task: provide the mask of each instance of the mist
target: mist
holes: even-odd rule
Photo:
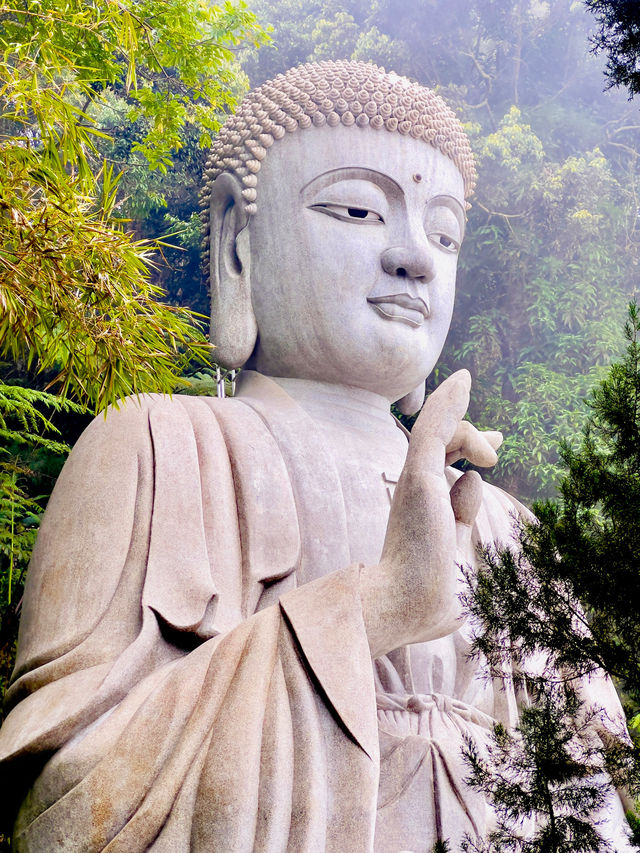
[[[529,500],[554,493],[558,477],[558,440],[576,440],[586,415],[585,395],[621,350],[627,303],[636,290],[639,252],[637,183],[640,124],[637,107],[624,90],[606,89],[605,60],[591,51],[596,22],[583,3],[573,0],[455,0],[319,2],[312,0],[255,0],[250,4],[263,23],[273,26],[271,45],[245,53],[242,64],[253,86],[297,63],[340,57],[372,61],[438,90],[466,125],[477,158],[478,178],[460,262],[454,322],[441,361],[430,381],[431,388],[459,366],[470,368],[474,380],[471,416],[480,427],[502,429],[506,437],[493,481]]]

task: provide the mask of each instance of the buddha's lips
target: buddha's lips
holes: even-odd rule
[[[374,306],[389,319],[393,319],[402,320],[416,326],[422,325],[422,322],[430,317],[430,311],[428,305],[422,298],[412,296],[407,293],[399,293],[372,297],[368,297],[367,301]],[[418,321],[394,312],[393,314],[384,311],[384,305],[392,305],[412,311],[422,315],[422,319]]]

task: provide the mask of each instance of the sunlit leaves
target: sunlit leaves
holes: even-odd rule
[[[37,155],[12,157],[12,151],[0,149],[0,168],[5,176],[0,186],[0,271],[0,354],[25,361],[33,368],[58,371],[54,381],[64,395],[87,401],[99,409],[127,394],[173,387],[179,367],[206,347],[188,312],[159,302],[161,294],[148,278],[152,248],[111,227],[109,220],[117,186],[109,169],[104,170],[99,203],[78,193],[74,182],[58,184],[48,180]]]
[[[242,3],[214,5],[199,0],[33,0],[0,2],[0,357],[15,360],[31,377],[40,372],[58,396],[0,381],[0,599],[3,621],[0,627],[0,682],[11,662],[17,607],[7,608],[30,553],[44,496],[29,494],[29,453],[41,459],[63,456],[69,448],[57,435],[49,413],[73,408],[71,398],[97,411],[129,394],[174,391],[181,371],[191,361],[207,362],[209,350],[197,317],[187,310],[167,305],[151,276],[163,244],[138,239],[121,216],[121,183],[115,167],[102,159],[111,143],[101,119],[116,104],[122,108],[113,125],[120,135],[129,130],[143,173],[167,171],[188,130],[204,147],[246,82],[234,59],[236,47],[246,39],[257,45],[264,36]],[[162,188],[154,187],[148,195],[160,203]]]
[[[188,122],[198,126],[204,145],[216,128],[222,111],[234,103],[238,72],[233,60],[233,48],[245,38],[262,39],[251,14],[240,4],[209,5],[202,0],[159,2],[152,0],[103,0],[90,4],[73,0],[39,0],[26,6],[16,0],[0,4],[0,45],[4,58],[0,71],[0,352],[41,370],[56,369],[58,389],[99,408],[126,394],[150,390],[171,390],[184,362],[204,354],[204,339],[187,311],[174,309],[158,301],[162,295],[149,279],[155,245],[135,239],[119,226],[117,212],[118,177],[99,158],[96,143],[104,135],[93,119],[106,91],[114,91],[135,100],[136,110],[145,119],[143,135],[134,143],[152,167],[165,170],[171,165],[171,153],[181,146],[181,130]]]
[[[14,0],[0,4],[0,48],[4,55],[0,94],[6,100],[2,116],[38,126],[43,143],[65,151],[71,162],[81,162],[92,145],[90,122],[85,112],[108,87],[134,98],[136,110],[148,119],[151,127],[138,144],[153,164],[166,166],[172,150],[180,147],[180,131],[187,122],[199,127],[204,145],[210,140],[211,133],[217,129],[222,111],[233,105],[239,71],[233,56],[238,44],[247,39],[259,44],[264,36],[242,3],[211,5],[201,0],[116,0],[103,0],[89,5],[78,0],[42,0],[27,7]]]

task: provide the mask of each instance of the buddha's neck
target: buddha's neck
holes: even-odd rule
[[[407,439],[391,414],[389,400],[374,393],[353,387],[307,380],[274,378],[275,382],[307,413],[317,426],[334,461],[341,482],[341,498],[344,508],[350,557],[351,561],[372,564],[379,560],[382,550],[393,488],[401,473],[408,447]]]
[[[387,399],[376,393],[350,386],[303,379],[272,377],[274,381],[316,421],[338,428],[342,427],[370,432],[384,432],[388,429],[395,429],[395,422],[390,413],[390,405]]]

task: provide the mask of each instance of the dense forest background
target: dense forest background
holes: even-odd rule
[[[300,62],[344,57],[374,61],[434,88],[453,106],[467,128],[476,154],[479,176],[462,253],[453,326],[440,363],[429,381],[431,389],[460,366],[469,367],[474,379],[470,416],[477,426],[502,430],[506,436],[498,466],[487,477],[529,503],[553,497],[561,484],[563,507],[535,503],[547,535],[519,579],[508,561],[490,566],[499,582],[487,600],[509,602],[532,575],[553,554],[553,580],[566,579],[573,563],[582,584],[586,550],[574,555],[583,519],[608,533],[604,552],[598,538],[585,590],[574,590],[597,628],[600,608],[614,655],[598,648],[590,659],[619,677],[633,729],[640,730],[640,688],[635,667],[637,544],[617,515],[609,538],[608,517],[637,504],[640,322],[632,309],[625,362],[610,370],[626,349],[622,330],[627,305],[636,295],[640,255],[638,166],[640,127],[637,104],[628,98],[640,91],[640,19],[635,0],[261,0],[211,5],[194,0],[99,0],[39,0],[37,5],[8,0],[0,4],[0,320],[0,684],[4,688],[12,665],[25,571],[43,509],[69,449],[94,413],[124,394],[149,390],[211,393],[215,388],[215,357],[205,339],[208,299],[201,275],[198,197],[207,149],[225,115],[248,88]],[[633,441],[611,456],[601,452],[618,428],[605,402],[617,374],[626,377],[616,398]],[[612,583],[610,572],[624,538],[623,583]],[[601,468],[609,476],[609,492],[582,481]],[[573,524],[569,558],[563,553],[568,520]],[[594,442],[589,431],[601,431],[603,445]],[[616,592],[603,610],[604,591]]]
[[[454,325],[433,384],[462,365],[471,368],[474,382],[471,416],[479,426],[502,429],[506,437],[493,480],[527,501],[553,494],[558,480],[558,439],[578,434],[586,416],[583,397],[622,346],[620,328],[637,281],[640,240],[638,232],[638,158],[640,135],[637,104],[628,101],[628,91],[605,90],[604,59],[589,52],[596,22],[583,3],[572,0],[422,0],[418,2],[338,0],[252,0],[251,7],[264,27],[272,27],[270,45],[240,50],[238,59],[253,86],[297,63],[345,56],[377,62],[437,89],[453,105],[470,132],[478,161],[479,178],[461,259]],[[197,188],[201,178],[202,154],[194,137],[186,135],[172,169],[165,175],[140,169],[140,154],[131,151],[130,129],[114,111],[107,125],[114,138],[108,154],[125,170],[123,210],[144,237],[182,229],[173,239],[181,250],[169,250],[158,279],[172,301],[185,303],[206,315],[207,299],[198,271],[198,230],[195,209]]]
[[[347,56],[377,62],[435,88],[452,104],[470,132],[480,175],[461,257],[454,322],[441,362],[430,380],[431,388],[459,366],[469,367],[474,379],[470,417],[481,427],[501,429],[506,435],[498,466],[487,476],[525,501],[554,496],[559,474],[558,440],[577,441],[588,413],[583,398],[624,346],[621,331],[629,298],[636,292],[640,246],[638,180],[640,125],[637,106],[626,89],[606,88],[605,56],[593,55],[601,0],[417,0],[408,4],[393,0],[251,0],[248,8],[229,4],[196,13],[194,3],[139,3],[139,19],[113,14],[109,1],[92,22],[81,4],[68,0],[62,16],[56,2],[41,3],[42,19],[15,16],[16,2],[0,7],[5,44],[21,44],[24,53],[50,43],[49,74],[68,74],[64,98],[42,104],[27,97],[24,57],[6,61],[5,85],[13,84],[27,101],[22,118],[5,95],[1,120],[4,155],[20,129],[12,156],[45,137],[59,157],[58,176],[71,177],[74,193],[93,194],[104,222],[121,228],[136,245],[127,257],[149,270],[150,283],[170,306],[185,306],[201,314],[202,330],[206,329],[207,297],[200,270],[200,228],[196,205],[207,147],[221,120],[249,85],[255,85],[299,62]],[[40,515],[67,451],[94,411],[119,393],[154,387],[169,391],[173,382],[166,358],[150,368],[145,352],[126,346],[122,328],[75,329],[98,342],[89,360],[86,348],[57,344],[50,353],[37,345],[43,336],[26,335],[26,349],[16,348],[3,326],[4,388],[44,389],[55,377],[62,354],[64,388],[89,410],[53,412],[51,422],[62,434],[45,432],[55,401],[24,409],[17,433],[3,419],[15,405],[15,391],[2,401],[4,495],[0,508],[1,598],[10,605],[3,617],[0,645],[12,647],[23,576]],[[179,328],[171,342],[183,351],[181,372],[191,373],[191,390],[210,390],[216,386],[196,356],[202,337]],[[74,31],[84,52],[74,59],[82,71],[54,68]],[[44,268],[54,282],[61,272],[45,266],[24,281],[26,293],[42,285]],[[76,263],[68,282],[104,280],[100,269],[82,270]],[[56,135],[56,120],[72,122],[75,134]],[[37,107],[55,113],[50,122],[38,119]],[[147,326],[153,331],[161,321],[153,311]],[[99,24],[106,36],[96,42],[94,31]],[[67,216],[80,216],[78,205]]]

